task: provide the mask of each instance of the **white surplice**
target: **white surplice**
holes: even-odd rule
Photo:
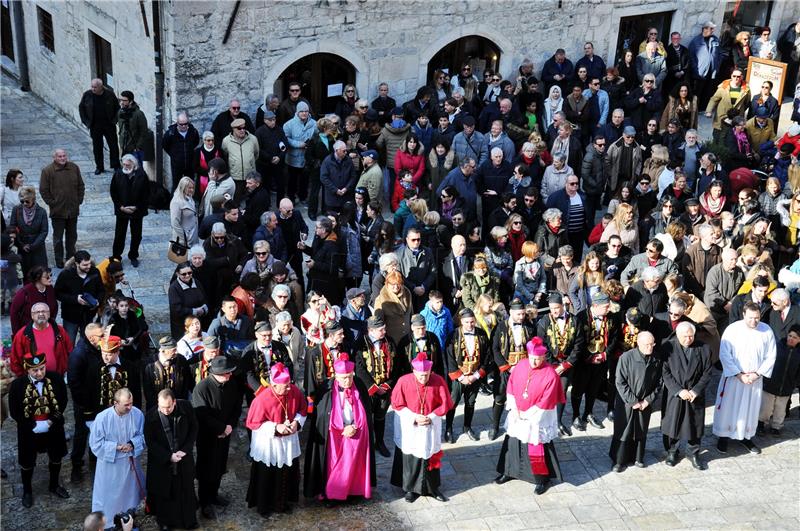
[[[420,426],[415,423],[417,414],[405,407],[394,413],[394,441],[403,453],[422,459],[428,459],[434,454],[440,451],[441,445],[442,417],[433,413],[425,415],[431,420],[431,424]]]
[[[749,439],[756,433],[764,377],[770,377],[772,372],[776,357],[776,345],[774,334],[767,324],[761,323],[754,329],[749,328],[744,321],[740,320],[729,325],[722,335],[720,349],[720,359],[723,369],[716,396],[713,424],[713,434],[738,440]],[[735,376],[741,372],[757,372],[761,377],[749,385],[743,383]]]

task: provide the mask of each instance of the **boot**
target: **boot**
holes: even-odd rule
[[[29,508],[33,505],[32,486],[33,468],[30,469],[21,469],[21,478],[23,489],[22,503],[24,507]]]
[[[50,477],[49,482],[49,491],[57,497],[65,499],[70,497],[69,493],[66,490],[59,482],[59,478],[61,467],[61,463],[49,463],[49,470]]]
[[[499,428],[504,406],[500,404],[494,404],[492,412],[493,416],[493,425],[488,434],[490,440],[495,440],[499,435]]]
[[[385,424],[385,419],[380,420],[374,420],[374,425],[376,446],[376,450],[382,457],[389,457],[390,453],[384,442]]]
[[[446,413],[446,425],[444,438],[444,442],[452,444],[455,444],[456,440],[453,434],[453,423],[456,410],[452,409]]]
[[[474,415],[474,407],[465,406],[464,413],[464,431],[472,441],[477,441],[479,438],[472,429],[471,425]]]

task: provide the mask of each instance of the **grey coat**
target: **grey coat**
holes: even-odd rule
[[[630,261],[621,274],[621,282],[624,287],[627,287],[640,278],[643,270],[649,266],[647,255],[646,253],[640,253],[632,257]],[[661,256],[654,267],[660,272],[663,277],[671,273],[679,274],[677,267],[671,259]]]

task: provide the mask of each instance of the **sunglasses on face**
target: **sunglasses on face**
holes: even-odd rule
[[[237,130],[242,130],[246,128],[245,126],[240,126],[238,127],[233,128]]]
[[[233,106],[232,105],[231,110],[238,110],[241,108],[238,106]]]
[[[603,141],[603,143],[596,143],[595,145],[598,147],[604,147],[606,145]]]
[[[290,89],[289,92],[291,93],[295,93],[300,92],[300,89]]]
[[[577,186],[578,184],[578,182],[568,182],[567,185],[572,186]]]
[[[492,78],[492,81],[497,82],[501,81],[501,79],[499,78]]]
[[[742,78],[742,76],[740,75],[732,75],[731,78]]]
[[[265,256],[269,253],[261,251],[263,252],[255,252],[254,254],[258,256]]]
[[[192,275],[192,271],[189,271],[185,272],[179,272],[179,276],[190,276]]]
[[[647,83],[654,83],[654,80],[650,79],[645,79],[644,82]]]

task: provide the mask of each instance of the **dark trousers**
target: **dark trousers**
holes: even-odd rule
[[[211,505],[217,497],[222,477],[227,470],[227,463],[230,440],[231,436],[227,437],[213,440],[209,439],[202,440],[198,439],[197,444],[197,462],[198,498],[201,508]]]
[[[646,445],[646,439],[634,440],[620,441],[614,459],[615,464],[624,466],[630,463],[630,456],[634,455],[634,461],[644,463],[644,457]]]
[[[481,381],[479,380],[471,384],[465,385],[457,381],[452,381],[451,392],[451,398],[454,404],[453,408],[446,414],[446,428],[451,431],[455,414],[455,410],[458,406],[463,396],[464,402],[464,428],[471,428],[471,424],[474,413],[475,405]]]
[[[84,456],[86,452],[89,430],[86,426],[85,421],[83,408],[75,403],[73,399],[73,405],[75,424],[75,428],[72,440],[71,460],[73,464],[73,468],[77,468],[83,466],[84,462]]]
[[[320,179],[320,174],[319,170],[311,171],[308,179],[309,183],[308,202],[308,209],[309,217],[315,218],[317,214],[324,214],[325,210],[324,195],[320,201],[321,192],[323,191]]]
[[[601,210],[602,204],[602,194],[586,194],[584,203],[584,207],[587,212],[587,217],[592,225],[595,223],[596,215],[597,211]],[[593,227],[593,226],[589,228],[590,231]]]
[[[64,247],[64,237],[66,234],[66,259],[71,258],[76,253],[77,231],[77,217],[68,219],[56,218],[51,219],[53,230],[53,240],[54,256],[57,264],[65,261]]]
[[[697,455],[699,454],[701,440],[699,438],[687,440],[686,447],[686,456]],[[673,439],[663,435],[665,447],[670,454],[677,454],[679,447],[680,439]]]
[[[569,244],[573,247],[574,255],[574,259],[577,263],[581,261],[582,257],[584,242],[588,233],[584,234],[583,232],[568,232],[567,236]]]
[[[567,392],[567,388],[572,384],[572,368],[565,373],[560,374],[560,381],[565,397]],[[557,414],[559,423],[563,423],[562,422],[563,413],[565,408],[565,403],[557,404]],[[573,386],[573,393],[575,392]]]
[[[714,94],[717,85],[716,80],[712,78],[712,73],[710,69],[709,72],[704,78],[698,78],[694,79],[694,93],[698,99],[698,112],[704,112],[712,95]]]
[[[116,129],[112,123],[104,126],[94,126],[90,128],[90,133],[92,140],[94,160],[96,168],[101,170],[105,168],[104,164],[103,141],[104,137],[109,149],[109,153],[110,167],[115,169],[120,167],[120,155]]]
[[[605,382],[607,370],[607,362],[599,364],[583,364],[578,367],[574,377],[574,381],[571,396],[571,403],[573,411],[573,419],[579,417],[584,421],[587,419],[588,415],[592,414],[595,401]],[[579,414],[581,401],[584,395],[586,396],[585,405],[583,414]]]
[[[302,201],[306,201],[308,194],[308,177],[304,168],[299,168],[291,166],[287,166],[288,174],[288,197],[294,202],[298,200]]]
[[[128,216],[116,215],[115,231],[113,245],[112,256],[121,259],[122,253],[124,251],[128,228],[128,224],[130,223],[131,240],[128,254],[128,258],[135,259],[139,257],[139,248],[142,238],[142,227],[143,217],[135,217],[129,218]]]
[[[380,395],[376,394],[371,397],[371,411],[373,418],[373,425],[376,445],[383,443],[385,429],[386,415],[390,404],[391,392]]]
[[[171,185],[171,191],[174,192],[180,180],[183,176],[187,176],[192,177],[192,171],[191,164],[180,161],[175,162],[175,159],[171,159],[170,163],[171,169],[171,176],[172,180]]]
[[[617,391],[615,383],[616,381],[616,372],[618,361],[618,359],[612,355],[608,359],[607,363],[608,367],[607,384],[608,405],[607,410],[607,415],[614,411],[614,407]]]

